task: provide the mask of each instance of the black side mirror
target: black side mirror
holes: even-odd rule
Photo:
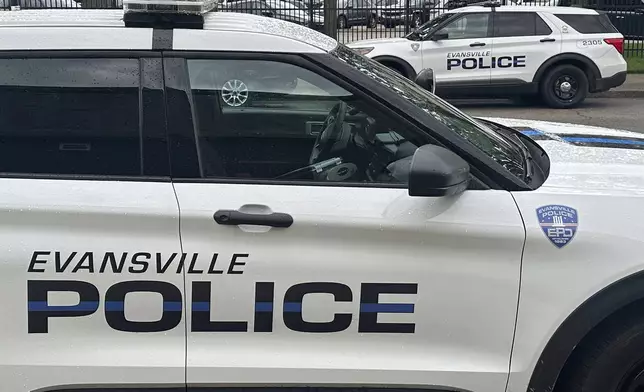
[[[435,81],[435,76],[432,68],[428,68],[424,69],[416,76],[415,81],[420,86],[433,93],[435,93],[436,84]]]
[[[445,32],[437,32],[432,35],[431,38],[432,41],[437,41],[444,40],[449,38],[449,34]]]
[[[411,161],[408,185],[408,192],[410,196],[444,196],[455,195],[465,191],[468,185],[470,168],[468,163],[460,157],[448,149],[434,145],[424,145],[416,150]]]

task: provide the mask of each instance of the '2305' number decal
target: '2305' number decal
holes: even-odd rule
[[[600,39],[591,39],[589,40],[583,40],[579,41],[580,46],[585,47],[596,46],[603,45],[603,41]]]

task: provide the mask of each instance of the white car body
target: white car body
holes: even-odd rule
[[[501,189],[467,190],[451,196],[412,197],[404,187],[230,181],[150,176],[143,177],[59,176],[0,174],[0,301],[4,313],[0,320],[0,378],[4,392],[67,391],[212,391],[246,388],[326,387],[341,391],[354,387],[495,392],[537,391],[554,380],[545,375],[569,357],[552,356],[549,345],[568,355],[584,336],[568,335],[568,324],[580,330],[597,318],[583,316],[596,302],[584,303],[620,280],[644,273],[641,251],[644,247],[644,135],[636,133],[575,125],[507,119],[493,119],[534,137],[550,157],[549,176],[538,189],[517,191]],[[154,91],[162,91],[161,51],[165,62],[164,72],[172,73],[184,56],[256,56],[274,54],[327,61],[338,42],[301,26],[248,14],[212,13],[205,16],[204,29],[175,29],[171,33],[151,27],[124,27],[121,11],[0,12],[0,61],[15,56],[42,59],[73,57],[90,50],[89,58],[143,53],[142,66],[150,68],[142,101],[154,104]],[[286,229],[253,225],[227,226],[213,222],[214,211],[240,208],[248,213],[289,212],[295,224]],[[34,71],[7,74],[5,86],[31,87],[65,82],[66,69],[27,83]],[[173,113],[193,98],[181,98],[179,73],[166,80],[167,110]],[[539,209],[565,205],[575,222],[539,222]],[[143,111],[142,124],[151,132],[176,125],[174,116],[155,124],[165,110]],[[304,295],[302,283],[338,288],[338,295]],[[422,112],[429,122],[460,112],[436,97],[443,113]],[[88,70],[84,87],[93,86],[110,75]],[[61,145],[59,149],[82,153],[84,145]],[[120,86],[134,77],[124,72],[117,78]],[[193,132],[192,125],[181,124],[174,131]],[[114,113],[101,119],[108,124],[122,116]],[[345,328],[323,330],[340,319]],[[391,92],[389,106],[403,101]],[[185,142],[168,144],[173,153]],[[170,292],[168,299],[150,287]],[[595,317],[608,317],[617,307]]]
[[[599,15],[595,10],[570,7],[522,6],[493,7],[474,6],[455,9],[442,14],[441,18],[453,17],[439,26],[433,26],[431,21],[408,37],[364,40],[352,42],[348,46],[367,56],[395,69],[412,79],[423,69],[430,68],[434,70],[438,95],[470,97],[474,95],[535,94],[543,88],[540,83],[549,70],[563,64],[576,64],[587,72],[590,92],[603,91],[622,84],[626,78],[627,64],[619,50],[608,42],[616,40],[623,45],[623,36],[616,30],[603,33],[580,33],[560,18]],[[492,34],[479,38],[443,39],[433,40],[433,35],[453,26],[466,23],[468,15],[504,15],[504,13],[516,13],[535,14],[547,27],[540,33],[522,36],[496,36]],[[465,26],[463,32],[470,34]]]

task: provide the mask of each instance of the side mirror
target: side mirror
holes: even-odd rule
[[[411,160],[408,184],[408,192],[410,196],[447,196],[459,194],[466,190],[468,185],[470,168],[468,163],[460,157],[448,149],[434,145],[424,145],[416,150]]]
[[[444,40],[449,38],[449,34],[445,32],[437,32],[432,35],[431,38],[432,41],[437,41]]]
[[[416,77],[415,82],[419,85],[432,93],[435,93],[436,84],[433,69],[427,68],[421,71]]]

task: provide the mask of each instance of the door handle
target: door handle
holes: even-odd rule
[[[289,227],[293,224],[293,219],[291,215],[284,213],[258,214],[245,213],[235,210],[218,210],[214,215],[214,220],[221,225],[252,225],[267,226],[285,228]]]
[[[481,42],[474,42],[476,43],[472,43],[471,42],[470,47],[481,47],[486,45],[485,43]]]
[[[556,41],[555,38],[544,38],[539,41],[541,42],[554,42]]]

